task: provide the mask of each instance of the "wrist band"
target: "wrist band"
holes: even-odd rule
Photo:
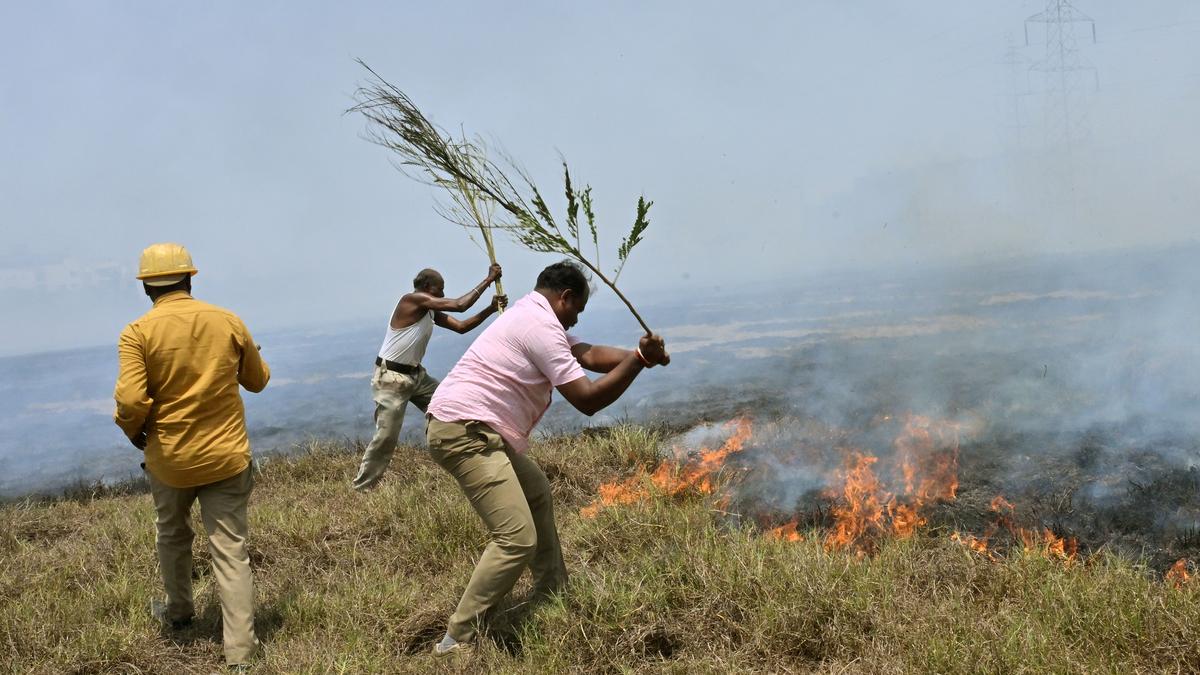
[[[646,359],[639,347],[635,349],[635,353],[638,358],[646,368],[652,367],[652,364]]]

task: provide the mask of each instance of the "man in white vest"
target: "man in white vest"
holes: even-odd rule
[[[376,407],[375,414],[376,432],[365,450],[358,473],[352,484],[356,490],[365,491],[374,487],[382,477],[392,458],[400,432],[407,404],[411,402],[424,412],[439,382],[428,374],[421,365],[434,325],[464,334],[479,326],[487,317],[503,308],[506,298],[496,294],[488,307],[471,317],[461,321],[446,314],[465,312],[477,302],[489,285],[502,276],[500,265],[492,264],[484,280],[462,297],[446,298],[444,294],[444,279],[435,269],[422,269],[413,280],[414,290],[401,298],[394,309],[378,356],[371,384]]]

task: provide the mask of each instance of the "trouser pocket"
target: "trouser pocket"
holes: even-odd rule
[[[507,451],[507,446],[502,436],[485,423],[476,421],[466,423],[466,428],[468,432],[477,436],[482,440],[486,451]]]

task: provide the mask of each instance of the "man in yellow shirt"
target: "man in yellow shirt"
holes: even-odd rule
[[[191,623],[194,611],[191,581],[193,532],[189,523],[192,503],[199,500],[222,607],[224,653],[229,665],[245,664],[257,653],[259,643],[254,632],[254,593],[247,549],[247,503],[253,484],[251,457],[239,385],[254,393],[264,389],[271,375],[243,321],[230,311],[191,298],[191,276],[197,272],[187,251],[179,244],[155,244],[143,250],[138,277],[154,307],[123,330],[118,345],[119,374],[114,395],[116,406],[115,421],[136,448],[142,449],[156,512],[157,552],[168,604],[156,612],[164,623],[178,629]]]

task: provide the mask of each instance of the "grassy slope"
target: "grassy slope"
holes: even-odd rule
[[[1069,568],[1035,554],[990,563],[940,535],[890,543],[870,560],[824,551],[818,543],[773,542],[736,526],[699,497],[608,509],[591,521],[578,518],[600,483],[652,459],[658,439],[653,431],[628,426],[590,437],[554,439],[533,449],[552,481],[572,582],[566,597],[532,610],[521,604],[527,577],[470,662],[442,663],[428,656],[485,540],[476,518],[452,481],[415,449],[400,449],[385,485],[367,496],[346,487],[356,461],[351,447],[316,444],[306,453],[265,462],[252,504],[252,554],[259,597],[258,628],[266,648],[258,672],[423,672],[462,669],[508,672],[597,671],[636,672],[1121,672],[1200,671],[1200,591],[1167,587],[1134,564],[1101,554]],[[133,490],[0,508],[0,670],[7,672],[209,672],[220,665],[219,612],[206,552],[198,539],[195,571],[198,623],[180,635],[163,636],[146,609],[158,592],[150,498]]]

